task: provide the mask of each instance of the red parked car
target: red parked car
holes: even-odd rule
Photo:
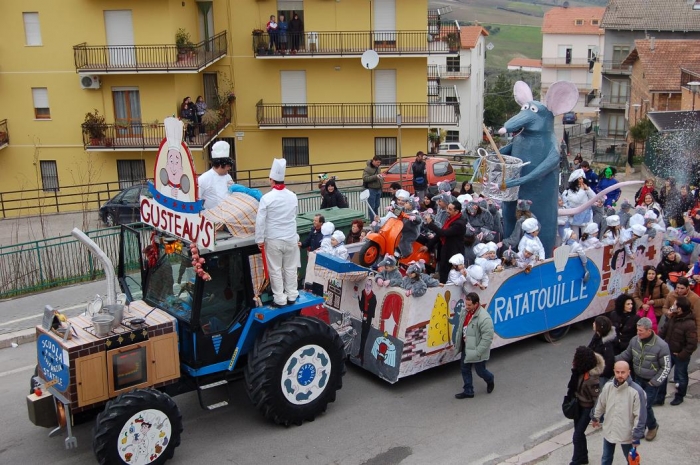
[[[429,188],[428,191],[433,194],[437,192],[437,184],[442,181],[449,181],[454,189],[456,183],[456,177],[454,169],[448,160],[444,158],[434,157],[427,157],[425,161]],[[401,164],[397,161],[383,172],[383,192],[389,192],[389,187],[392,182],[400,182],[400,173],[404,174],[401,184],[404,189],[413,192],[413,176],[411,167],[416,157],[402,158]]]

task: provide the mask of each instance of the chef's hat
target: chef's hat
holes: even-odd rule
[[[222,158],[228,158],[230,153],[230,146],[228,142],[223,141],[219,141],[213,144],[211,153],[213,159]]]
[[[464,256],[459,253],[454,255],[449,259],[449,263],[453,265],[463,265],[464,263]]]
[[[472,265],[467,268],[467,274],[473,279],[477,281],[481,281],[484,277],[484,271],[482,267],[478,265]]]
[[[337,230],[333,232],[332,237],[334,239],[338,242],[341,243],[345,241],[345,236],[343,232],[339,230]]]
[[[487,244],[479,243],[473,247],[473,251],[476,256],[479,257],[483,256],[484,254],[488,252],[488,249],[486,245]]]
[[[397,199],[404,200],[404,201],[409,199],[410,198],[410,194],[408,191],[401,189],[400,189],[396,191],[395,195]]]
[[[168,149],[180,149],[183,137],[183,122],[177,118],[173,117],[168,117],[164,119],[164,123],[166,135],[166,139],[168,147]]]
[[[273,161],[269,176],[272,179],[278,182],[282,182],[284,181],[286,166],[286,159],[278,159],[274,158]]]
[[[335,227],[333,223],[329,221],[326,222],[325,221],[321,227],[321,232],[323,236],[328,236],[332,235],[335,230]]]

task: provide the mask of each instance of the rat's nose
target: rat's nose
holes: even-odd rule
[[[503,135],[506,134],[507,131],[505,127],[503,127],[498,130],[499,135]]]

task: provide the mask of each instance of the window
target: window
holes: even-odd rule
[[[40,167],[42,182],[42,187],[44,191],[49,191],[51,192],[59,190],[59,185],[57,169],[57,161],[40,161]]]
[[[39,19],[39,14],[36,12],[28,12],[23,14],[23,18],[25,33],[25,42],[27,46],[41,46],[42,42],[40,26]]]
[[[598,20],[600,19],[592,19],[591,21],[591,25],[596,26],[598,26],[600,21]]]
[[[613,69],[621,69],[622,65],[621,64],[630,53],[630,46],[613,46],[613,55],[612,59],[613,65]]]
[[[453,169],[449,162],[438,162],[433,165],[433,172],[436,177],[441,177],[446,176],[453,173]]]
[[[146,179],[145,168],[145,160],[117,160],[117,169],[120,189],[125,189],[135,184],[142,183]]]
[[[35,113],[35,119],[50,119],[50,111],[48,97],[48,93],[47,88],[32,88],[32,93],[34,105]]]
[[[609,114],[608,131],[608,136],[624,136],[626,131],[625,128],[625,118],[624,114]]]
[[[449,130],[446,133],[445,142],[459,142],[459,131]]]
[[[304,166],[309,165],[309,143],[308,138],[282,138],[282,146],[283,156],[289,166]]]
[[[397,157],[397,137],[375,137],[375,155],[380,157],[382,160],[382,164],[387,165],[392,163],[396,161]]]
[[[460,56],[455,56],[457,57],[447,57],[446,60],[446,69],[448,73],[451,72],[459,72],[460,70]]]
[[[625,80],[611,80],[611,92],[610,103],[622,104],[626,103],[628,99],[629,81]]]
[[[575,21],[575,25],[578,26],[582,26],[584,24],[584,20],[582,19],[576,19]]]

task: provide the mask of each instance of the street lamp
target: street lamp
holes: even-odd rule
[[[641,104],[633,104],[635,117],[634,123],[636,124],[638,121],[638,112],[641,106]]]
[[[695,111],[695,95],[700,92],[700,81],[692,81],[687,83],[688,86],[693,95],[692,111]]]

